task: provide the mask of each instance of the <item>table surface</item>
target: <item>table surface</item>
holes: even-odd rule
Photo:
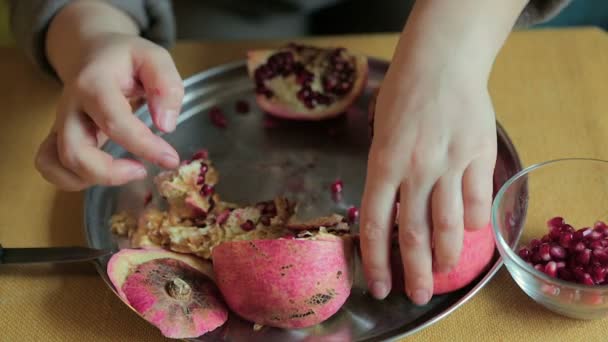
[[[608,146],[605,142],[608,135],[608,34],[592,28],[571,30],[514,32],[508,40],[497,61],[491,78],[490,89],[499,121],[503,124],[519,152],[524,165],[561,157],[591,157],[608,159]],[[40,73],[22,57],[21,51],[11,48],[1,48],[0,80],[0,101],[5,109],[0,114],[3,130],[0,139],[2,158],[0,174],[0,242],[6,247],[84,245],[85,241],[82,226],[83,193],[62,193],[43,181],[34,168],[33,159],[38,144],[49,131],[60,89],[59,85]],[[83,341],[110,340],[120,341],[163,340],[157,330],[140,319],[118,300],[88,264],[67,265],[0,266],[0,340],[13,341]],[[420,340],[475,340],[512,341],[518,339],[535,340],[557,338],[561,340],[603,340],[608,333],[606,321],[576,321],[550,313],[534,303],[522,292],[503,267],[495,278],[475,297],[447,318],[415,335]],[[282,44],[277,41],[239,43],[217,43],[181,42],[171,51],[183,78],[207,68],[243,57],[248,48]],[[380,58],[390,58],[397,39],[396,34],[315,38],[308,41],[321,45],[339,45]]]

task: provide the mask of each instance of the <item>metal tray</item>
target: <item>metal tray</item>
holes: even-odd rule
[[[255,106],[253,85],[248,78],[244,61],[216,67],[192,76],[185,81],[186,95],[176,131],[163,137],[185,158],[202,147],[207,148],[222,177],[216,190],[228,201],[249,203],[283,194],[301,202],[304,215],[323,214],[334,211],[344,213],[350,205],[359,206],[364,184],[368,148],[370,143],[367,116],[369,98],[382,79],[388,67],[385,61],[370,59],[369,81],[366,90],[352,108],[341,118],[319,123],[287,122],[270,119]],[[210,341],[389,341],[412,334],[442,319],[474,296],[494,275],[503,264],[496,253],[492,266],[469,286],[453,293],[434,297],[427,306],[414,306],[403,294],[392,294],[383,301],[374,300],[367,294],[359,259],[356,264],[355,281],[351,296],[340,311],[324,323],[308,329],[288,330],[267,328],[254,332],[251,325],[232,314],[228,324],[196,340]],[[85,201],[85,226],[88,243],[91,247],[116,249],[128,246],[127,242],[119,240],[110,233],[108,222],[111,215],[120,210],[127,210],[135,214],[143,209],[144,196],[152,187],[151,178],[121,187],[94,187],[87,191]],[[505,131],[498,125],[498,157],[494,179],[495,192],[510,177],[521,169],[519,158]],[[207,112],[212,106],[219,106],[224,110],[229,122],[225,130],[211,125]],[[338,177],[345,183],[342,200],[337,203],[330,195],[329,184]],[[125,150],[110,141],[103,149],[115,156],[131,157]],[[238,114],[234,107],[237,100],[249,101],[251,111],[247,114]],[[97,262],[98,271],[109,287],[113,289],[105,271],[108,257]],[[149,127],[153,126],[145,104],[135,112]],[[151,165],[147,165],[150,176],[160,171]],[[152,205],[159,205],[156,195]]]

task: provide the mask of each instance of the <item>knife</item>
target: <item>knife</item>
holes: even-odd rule
[[[30,248],[4,248],[0,244],[0,264],[21,264],[44,263],[55,263],[76,262],[91,261],[111,254],[112,250],[102,249],[96,249],[76,246],[72,247],[52,247]]]

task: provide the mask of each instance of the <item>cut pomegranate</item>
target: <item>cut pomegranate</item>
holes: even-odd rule
[[[322,120],[337,116],[345,112],[361,93],[367,81],[368,66],[367,57],[353,54],[342,48],[321,48],[294,44],[290,44],[277,50],[255,50],[248,53],[247,65],[250,78],[255,82],[256,90],[256,101],[263,110],[272,115],[288,119],[299,120]]]
[[[243,114],[245,114],[249,113],[250,109],[249,103],[248,102],[243,100],[238,100],[235,105],[235,109],[238,113]]]
[[[226,128],[228,123],[226,118],[222,110],[218,107],[215,107],[211,108],[208,114],[212,124],[219,128]]]
[[[604,285],[608,274],[608,226],[602,221],[597,221],[592,228],[586,227],[575,230],[571,225],[567,224],[563,217],[555,217],[547,221],[548,234],[543,235],[541,239],[531,239],[527,246],[522,246],[517,252],[520,258],[537,270],[552,277],[587,285]]]

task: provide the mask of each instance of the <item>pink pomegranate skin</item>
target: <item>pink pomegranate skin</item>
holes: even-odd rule
[[[489,224],[481,229],[474,231],[465,230],[462,249],[458,263],[449,273],[433,273],[433,281],[434,285],[433,294],[438,295],[456,291],[468,285],[483,272],[491,261],[494,254],[495,244],[491,225]],[[391,251],[391,261],[393,281],[393,291],[403,292],[404,288],[403,267],[398,245],[395,242]]]
[[[262,325],[283,328],[302,328],[312,326],[326,320],[338,311],[350,295],[352,284],[352,243],[350,238],[336,238],[317,240],[285,239],[245,241],[238,241],[223,243],[214,249],[212,257],[217,284],[229,308],[239,315],[248,320]]]

